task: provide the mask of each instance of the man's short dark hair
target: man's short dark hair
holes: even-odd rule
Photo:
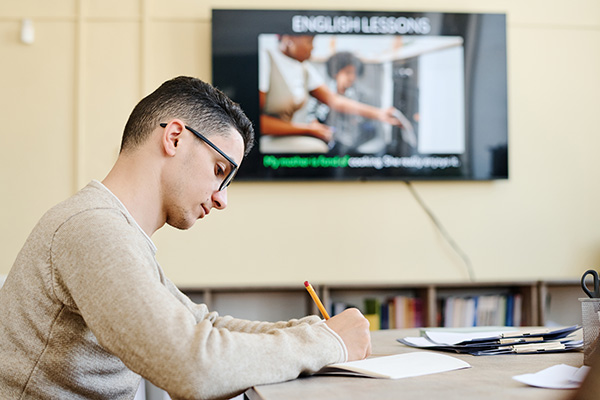
[[[239,132],[244,142],[246,156],[253,146],[254,131],[251,123],[240,107],[219,90],[197,78],[181,76],[165,82],[153,92],[141,100],[134,108],[125,126],[121,146],[121,152],[132,149],[143,143],[160,124],[174,118],[178,118],[182,120],[189,126],[208,136],[216,134],[228,134],[232,128]]]
[[[326,63],[327,72],[330,77],[335,79],[336,76],[340,70],[350,65],[354,65],[356,69],[357,76],[361,76],[364,70],[364,65],[362,61],[357,57],[350,52],[338,52],[329,58]]]

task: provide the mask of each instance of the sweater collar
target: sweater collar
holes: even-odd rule
[[[90,182],[90,186],[93,186],[101,190],[106,192],[108,194],[117,202],[119,206],[126,215],[128,219],[132,221],[133,225],[140,231],[147,241],[154,253],[156,253],[157,249],[155,245],[151,239],[146,233],[139,225],[137,222],[129,212],[125,206],[115,194],[110,191],[107,187],[97,180],[93,180]]]

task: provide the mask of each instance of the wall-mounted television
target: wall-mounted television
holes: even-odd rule
[[[508,178],[508,149],[506,19],[504,14],[476,14],[472,13],[294,10],[216,10],[212,11],[212,83],[241,105],[254,124],[257,135],[256,144],[244,162],[236,179],[255,180],[375,180],[380,179],[415,180],[491,180]]]

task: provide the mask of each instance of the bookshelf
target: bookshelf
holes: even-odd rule
[[[521,296],[521,325],[541,325],[539,309],[539,283],[535,281],[526,282],[501,282],[455,283],[395,285],[391,284],[379,285],[323,285],[320,289],[322,293],[324,303],[330,306],[339,301],[354,305],[362,309],[360,299],[375,299],[384,304],[395,297],[400,296],[417,299],[420,303],[421,317],[416,319],[422,321],[411,326],[444,326],[444,322],[447,302],[454,299],[468,299],[497,296]],[[354,301],[348,301],[352,296]]]
[[[465,282],[445,283],[370,283],[366,284],[348,283],[311,283],[330,312],[336,302],[355,306],[365,313],[365,299],[376,299],[381,303],[397,296],[417,299],[421,303],[423,326],[443,326],[445,302],[449,299],[462,299],[484,296],[515,296],[519,298],[520,326],[537,326],[549,323],[566,325],[580,323],[581,315],[580,305],[578,298],[583,296],[578,280],[562,280],[556,281]],[[210,310],[218,311],[220,315],[228,315],[253,320],[275,321],[301,317],[319,312],[301,283],[297,285],[249,286],[217,286],[198,288],[181,288],[194,302],[207,304]]]

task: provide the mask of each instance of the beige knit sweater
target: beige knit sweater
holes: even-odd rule
[[[141,376],[167,391],[175,399],[228,398],[253,385],[289,380],[301,374],[314,372],[326,364],[345,360],[345,349],[339,337],[315,316],[279,323],[254,322],[219,316],[204,305],[195,304],[180,292],[164,275],[155,258],[155,247],[117,198],[100,183],[95,180],[78,193],[47,212],[34,229],[18,256],[0,293],[0,399],[110,399],[133,398]]]

